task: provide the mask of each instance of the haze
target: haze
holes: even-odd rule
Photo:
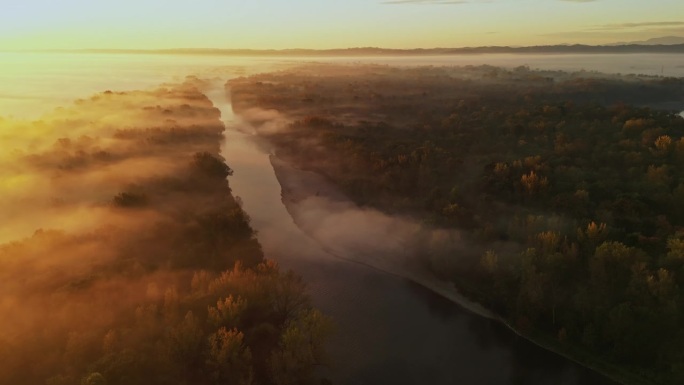
[[[5,0],[0,17],[0,50],[110,48],[146,49],[159,48],[247,48],[264,49],[303,48],[342,48],[360,46],[377,46],[389,48],[444,47],[496,45],[538,45],[572,43],[601,44],[623,41],[637,41],[661,36],[684,35],[684,23],[676,16],[684,14],[684,3],[678,0],[515,0],[350,0],[341,2],[305,0],[290,2],[271,0],[250,1],[244,0],[172,0],[168,1],[150,0],[90,1],[82,0]]]
[[[607,385],[684,384],[684,117],[684,1],[678,0],[299,0],[0,0],[0,313],[0,385],[321,385],[396,384]]]

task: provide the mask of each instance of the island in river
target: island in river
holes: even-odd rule
[[[311,65],[296,69],[232,80],[228,85],[236,112],[256,126],[259,135],[273,145],[276,156],[301,169],[315,171],[330,181],[365,210],[334,219],[338,231],[324,231],[330,221],[316,217],[316,208],[304,209],[298,216],[303,228],[325,243],[332,237],[343,237],[349,228],[363,229],[369,237],[360,249],[372,244],[375,232],[390,231],[400,239],[394,256],[406,269],[452,282],[468,297],[497,313],[519,333],[627,383],[677,383],[682,377],[684,336],[681,308],[684,259],[684,233],[680,231],[684,217],[681,206],[684,180],[678,164],[684,157],[684,120],[677,112],[653,107],[684,105],[682,79],[674,78],[535,71],[525,67],[506,69],[487,66],[402,68],[382,66]],[[369,253],[354,253],[359,261],[384,268],[385,260],[377,244]],[[375,218],[376,212],[397,220],[386,223]],[[314,203],[324,190],[309,199]],[[404,218],[415,218],[403,226]]]

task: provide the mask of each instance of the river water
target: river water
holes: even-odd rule
[[[222,153],[235,173],[229,180],[234,194],[241,197],[245,211],[250,215],[267,257],[277,260],[285,268],[292,269],[303,276],[308,283],[314,304],[336,320],[337,331],[330,345],[332,367],[327,374],[338,384],[581,384],[613,384],[609,380],[564,358],[544,350],[519,337],[496,321],[475,315],[449,300],[407,280],[372,268],[337,258],[325,251],[325,247],[310,238],[298,228],[282,202],[280,185],[271,163],[269,147],[255,139],[249,126],[234,116],[229,102],[221,89],[208,94],[220,110],[228,129]]]
[[[269,158],[271,150],[256,141],[248,126],[235,117],[221,86],[207,94],[221,111],[228,130],[221,152],[235,172],[230,181],[234,194],[240,197],[263,246],[266,256],[295,271],[307,280],[314,303],[337,322],[337,331],[330,344],[332,367],[327,374],[339,384],[611,384],[601,376],[553,353],[541,349],[519,337],[496,321],[475,315],[449,300],[407,280],[369,267],[342,260],[326,252],[325,246],[313,240],[297,227],[281,199],[281,187]],[[286,67],[305,61],[369,62],[398,65],[452,65],[485,64],[512,66],[527,64],[533,68],[627,72],[684,76],[684,55],[627,55],[623,56],[541,55],[478,55],[457,57],[320,59],[203,57],[190,56],[19,54],[0,53],[0,116],[11,115],[22,118],[37,118],[44,112],[75,99],[106,90],[127,90],[151,87],[163,82],[180,80],[188,74],[215,79],[220,86],[229,77]]]

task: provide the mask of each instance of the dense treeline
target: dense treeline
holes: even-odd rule
[[[684,119],[674,113],[645,106],[684,100],[683,79],[533,71],[523,67],[511,70],[490,67],[438,68],[336,67],[314,66],[286,73],[266,74],[234,81],[230,84],[237,107],[247,112],[248,106],[278,110],[295,121],[282,130],[261,132],[275,144],[279,156],[326,175],[359,203],[394,212],[415,213],[435,224],[467,229],[475,256],[453,255],[452,261],[430,260],[431,268],[500,313],[519,330],[607,370],[627,382],[681,383],[684,379],[684,205]]]
[[[10,199],[23,180],[49,180],[45,191],[38,191],[31,184],[13,204],[31,214],[32,204],[41,208],[29,224],[44,226],[32,235],[0,246],[0,308],[5,316],[0,323],[0,384],[94,385],[99,384],[317,384],[316,368],[325,363],[323,344],[330,331],[330,321],[310,305],[303,281],[291,272],[281,272],[274,262],[266,261],[247,216],[231,192],[226,177],[233,173],[218,153],[224,127],[210,101],[190,82],[150,92],[115,93],[105,92],[35,123],[2,121],[15,155],[4,166],[16,174],[0,175],[0,183]],[[42,136],[28,135],[36,129]]]

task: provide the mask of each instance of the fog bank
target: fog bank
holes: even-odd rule
[[[388,215],[375,209],[359,207],[323,177],[313,172],[298,169],[275,156],[271,156],[271,161],[282,190],[282,201],[298,227],[315,240],[329,253],[337,257],[365,265],[415,282],[457,303],[470,311],[488,318],[497,318],[493,313],[462,295],[452,283],[438,279],[427,269],[427,265],[448,266],[458,262],[454,255],[469,255],[475,253],[466,243],[458,230],[433,228],[408,217]]]

